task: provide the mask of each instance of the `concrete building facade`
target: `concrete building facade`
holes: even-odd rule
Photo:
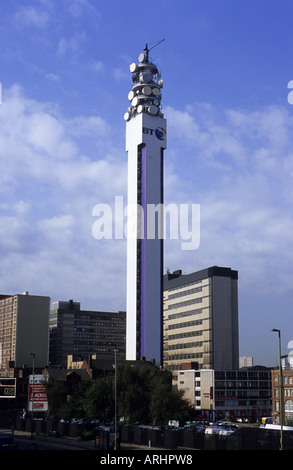
[[[178,374],[182,363],[188,361],[195,363],[197,369],[235,369],[239,367],[238,311],[238,272],[227,268],[215,266],[185,275],[180,270],[172,273],[167,273],[164,277],[164,367],[172,371],[175,383],[177,382]]]
[[[49,321],[50,301],[50,297],[30,295],[27,291],[22,294],[10,295],[0,295],[0,373],[2,377],[6,377],[13,368],[21,368],[26,364],[31,366],[32,358],[28,355],[32,352],[35,356],[35,367],[44,367],[48,364],[49,342]]]
[[[190,402],[199,416],[206,420],[215,420],[228,418],[233,419],[246,420],[254,422],[264,416],[271,416],[272,409],[271,392],[271,369],[263,367],[242,368],[237,370],[189,369],[186,363],[187,369],[179,371],[178,386],[179,390],[184,390],[185,396]]]
[[[73,361],[83,359],[95,355],[97,359],[104,359],[114,355],[113,349],[115,344],[119,355],[125,358],[125,333],[126,313],[122,311],[112,312],[80,310],[80,302],[68,301],[60,301],[54,302],[50,314],[50,364],[55,365],[61,365],[67,368],[68,356],[72,356]]]

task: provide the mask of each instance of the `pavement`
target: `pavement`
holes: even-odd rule
[[[24,431],[14,430],[12,433],[11,429],[0,429],[0,434],[12,435],[16,438],[31,440],[35,442],[49,442],[58,444],[62,444],[70,449],[70,447],[79,448],[82,450],[97,450],[104,451],[107,449],[102,449],[97,446],[94,440],[83,440],[77,437],[77,438],[65,436],[61,436],[59,437],[42,434],[36,434],[34,433],[32,437],[30,432]],[[120,451],[126,450],[130,451],[135,450],[154,451],[167,450],[163,448],[151,447],[144,445],[140,445],[129,443],[120,443]]]

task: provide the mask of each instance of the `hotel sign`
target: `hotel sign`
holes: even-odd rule
[[[3,398],[15,398],[16,396],[16,378],[0,378],[0,399]]]

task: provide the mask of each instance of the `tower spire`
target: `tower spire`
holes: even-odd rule
[[[146,43],[144,51],[145,51],[145,60],[147,64],[149,61],[149,53],[148,44]]]
[[[161,107],[161,98],[162,100],[161,90],[163,87],[163,81],[156,65],[149,61],[149,50],[147,42],[143,51],[138,58],[138,64],[133,62],[130,66],[130,69],[132,76],[133,85],[131,90],[128,95],[128,98],[131,104],[124,116],[124,120],[128,121],[138,114],[147,113],[153,116],[163,117],[163,113]]]

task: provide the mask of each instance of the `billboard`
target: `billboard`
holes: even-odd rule
[[[41,375],[29,375],[29,392],[28,411],[34,411],[32,412],[41,411],[48,411],[48,401],[46,385],[44,384],[45,376]]]
[[[0,399],[3,398],[15,398],[16,396],[16,378],[0,378]]]

